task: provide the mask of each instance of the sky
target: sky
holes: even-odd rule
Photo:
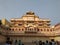
[[[27,11],[31,11],[35,12],[35,14],[41,18],[49,18],[51,20],[51,24],[54,25],[60,22],[60,0],[0,0],[0,19],[7,18],[5,19],[10,20],[12,18],[19,18],[24,15]]]

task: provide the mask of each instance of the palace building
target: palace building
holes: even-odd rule
[[[59,24],[52,26],[51,26],[50,22],[52,21],[49,19],[41,18],[34,13],[35,12],[30,11],[29,12],[25,12],[27,13],[25,14],[20,18],[13,18],[9,21],[5,20],[7,19],[2,19],[2,27],[0,32],[2,33],[3,37],[7,38],[7,37],[11,38],[9,39],[14,41],[13,42],[16,40],[21,40],[23,42],[32,42],[41,40],[44,41],[49,40],[49,42],[52,38],[53,39],[57,41],[60,41],[60,24]],[[3,28],[3,29],[2,30],[2,28]]]

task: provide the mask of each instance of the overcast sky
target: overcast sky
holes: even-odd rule
[[[0,19],[5,18],[9,20],[12,18],[19,18],[28,11],[34,11],[36,14],[37,15],[41,18],[49,18],[51,20],[51,24],[54,25],[60,22],[60,0],[0,0]]]

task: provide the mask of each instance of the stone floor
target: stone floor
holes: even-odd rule
[[[34,43],[24,43],[24,45],[37,45]],[[5,43],[0,43],[0,45],[5,45]],[[13,43],[12,45],[14,45]],[[17,43],[17,45],[18,45],[18,44]]]

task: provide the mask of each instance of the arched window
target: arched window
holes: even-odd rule
[[[40,26],[42,26],[42,24],[37,24]]]
[[[49,31],[49,29],[46,30]]]
[[[21,30],[20,28],[19,31]]]
[[[49,30],[52,32],[52,29]]]
[[[46,29],[43,30],[46,31]]]
[[[13,31],[14,31],[14,29],[10,29]]]
[[[11,30],[10,28],[9,30]]]
[[[29,29],[30,31],[32,30],[30,29]]]
[[[24,29],[27,30],[27,28]]]
[[[23,24],[18,24],[20,26]]]
[[[38,29],[37,29],[38,31],[40,30]]]
[[[21,30],[24,31],[24,29]]]
[[[39,29],[42,31],[43,31],[43,29]]]

